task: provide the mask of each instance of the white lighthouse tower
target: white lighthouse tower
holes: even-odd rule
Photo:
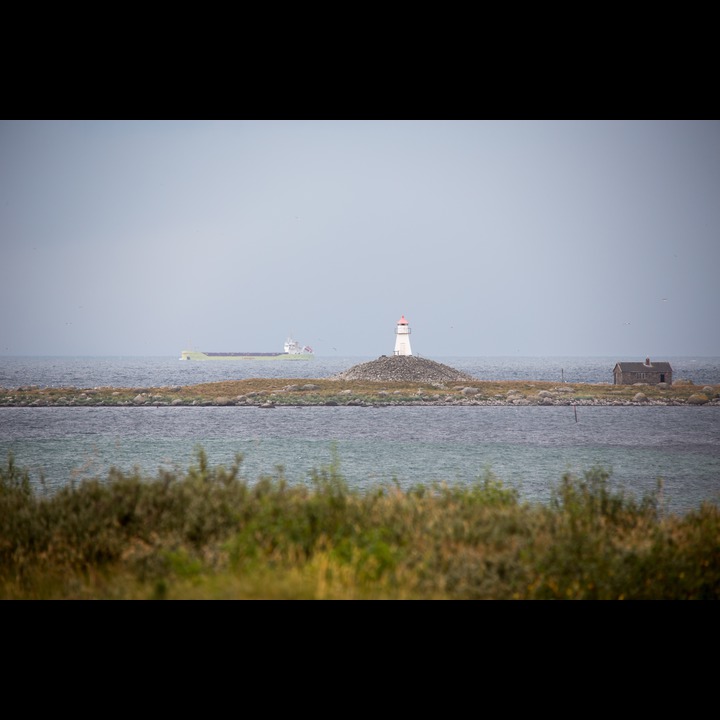
[[[397,324],[396,331],[396,337],[394,355],[404,355],[408,356],[412,354],[409,335],[411,331],[409,327],[408,323],[403,314]]]

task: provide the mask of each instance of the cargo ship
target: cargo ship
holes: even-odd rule
[[[209,352],[189,350],[182,350],[180,360],[309,360],[314,358],[314,351],[310,346],[306,345],[303,346],[292,338],[288,338],[285,342],[284,347],[284,352]]]

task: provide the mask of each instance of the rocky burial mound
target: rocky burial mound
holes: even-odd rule
[[[449,366],[428,359],[415,356],[381,356],[376,360],[356,365],[347,370],[329,378],[335,380],[392,381],[424,382],[428,383],[454,381],[471,381],[476,379]]]

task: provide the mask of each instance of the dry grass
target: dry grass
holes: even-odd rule
[[[703,393],[703,387],[683,384],[664,387],[649,385],[617,385],[602,383],[563,383],[540,381],[466,381],[441,384],[433,383],[390,381],[341,381],[326,379],[274,379],[252,378],[242,380],[207,383],[179,387],[93,388],[46,388],[28,387],[10,390],[0,389],[0,406],[37,404],[112,405],[133,403],[139,394],[143,404],[169,404],[176,400],[186,404],[218,404],[218,398],[235,403],[238,399],[251,404],[268,401],[278,404],[295,405],[333,403],[344,404],[357,399],[374,404],[392,404],[414,402],[454,403],[459,402],[506,402],[510,394],[534,403],[541,391],[550,392],[554,402],[566,404],[597,402],[620,404],[632,403],[637,392],[643,393],[650,402],[663,402],[669,404],[685,404],[692,395],[704,394],[709,402],[720,397],[720,384]],[[470,396],[462,391],[466,388],[474,388],[478,393]]]

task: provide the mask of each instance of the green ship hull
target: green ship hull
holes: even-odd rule
[[[196,361],[217,360],[310,360],[314,359],[314,354],[310,353],[220,353],[210,353],[198,351],[187,351],[183,350],[181,354],[181,360],[192,360]]]
[[[214,360],[310,360],[314,358],[313,349],[308,345],[303,346],[289,336],[284,344],[284,352],[267,352],[263,353],[243,352],[207,352],[192,350],[182,350],[180,360],[193,360],[197,361]]]

